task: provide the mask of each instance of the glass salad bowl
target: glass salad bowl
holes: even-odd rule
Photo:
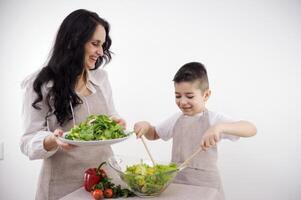
[[[179,170],[176,164],[170,163],[172,164],[164,163],[156,163],[155,167],[150,160],[132,157],[115,155],[109,158],[108,161],[109,166],[115,170],[119,175],[122,180],[129,188],[133,192],[138,196],[143,197],[152,197],[160,195],[168,186],[172,181],[177,174]]]

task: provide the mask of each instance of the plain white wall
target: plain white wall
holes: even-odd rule
[[[1,124],[0,140],[5,144],[4,160],[0,160],[0,200],[33,199],[41,161],[30,161],[20,152],[18,143],[22,132],[20,113],[22,100],[21,81],[25,76],[41,67],[45,63],[57,30],[64,17],[77,8],[83,8],[95,11],[111,23],[113,44],[112,49],[115,54],[112,61],[107,67],[112,86],[116,106],[121,115],[127,120],[130,129],[137,120],[147,120],[155,124],[177,111],[174,101],[172,78],[177,69],[187,61],[202,61],[207,67],[211,86],[213,92],[208,104],[209,109],[222,112],[238,119],[248,119],[258,126],[258,133],[254,138],[242,139],[237,142],[224,141],[220,143],[219,165],[223,180],[226,195],[228,200],[284,200],[301,200],[300,188],[301,184],[300,169],[301,165],[300,130],[300,94],[301,56],[301,1],[294,0],[273,1],[269,0],[229,1],[199,1],[187,0],[183,1],[103,0],[67,1],[60,0],[44,1],[28,1],[0,0],[0,40],[1,96],[0,100]],[[133,138],[125,142],[113,146],[114,151],[119,154],[146,156],[142,143]],[[156,160],[170,160],[171,142],[156,141],[148,143]]]

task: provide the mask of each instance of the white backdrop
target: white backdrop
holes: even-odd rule
[[[22,98],[20,83],[25,76],[39,68],[45,63],[59,25],[66,16],[75,9],[83,8],[95,11],[111,23],[113,44],[112,49],[115,54],[111,63],[106,66],[112,86],[116,106],[121,115],[127,120],[129,128],[138,120],[147,120],[155,124],[178,110],[174,102],[172,78],[177,69],[186,62],[195,61],[203,62],[207,66],[212,92],[208,105],[209,109],[222,112],[238,119],[246,119],[256,123],[259,133],[253,138],[242,139],[235,143],[226,141],[220,142],[219,166],[222,176],[226,195],[228,200],[301,200],[300,188],[301,184],[300,169],[301,165],[300,130],[300,94],[301,56],[301,2],[296,0],[269,1],[269,0],[216,1],[184,0],[186,1],[101,0],[69,1],[65,0],[33,1],[0,0],[0,42],[1,96],[0,100],[1,112],[1,127],[0,140],[4,141],[4,160],[0,160],[0,200],[33,199],[41,161],[30,161],[20,152],[18,143],[22,132],[20,113]],[[143,156],[147,156],[141,142],[134,139],[113,146],[115,153]],[[156,160],[170,160],[171,142],[156,141],[148,143]]]

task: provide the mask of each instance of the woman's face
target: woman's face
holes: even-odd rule
[[[99,57],[103,56],[103,47],[102,47],[105,41],[106,35],[106,33],[104,27],[100,25],[97,25],[96,29],[91,38],[85,45],[84,47],[85,51],[84,62],[86,70],[87,69],[94,69],[95,67],[96,62]]]

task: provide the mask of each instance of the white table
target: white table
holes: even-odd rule
[[[202,187],[189,185],[177,184],[173,183],[168,186],[168,187],[160,196],[152,198],[150,198],[151,200],[155,199],[162,200],[219,200],[219,196],[218,191],[212,188]],[[93,199],[92,195],[88,192],[87,192],[83,187],[71,193],[60,199],[61,200],[93,200]],[[143,199],[139,197],[130,197],[128,198],[119,198],[115,200],[132,200]]]

